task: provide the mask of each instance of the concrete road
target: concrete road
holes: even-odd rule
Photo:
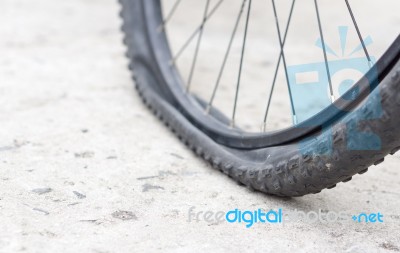
[[[1,0],[0,8],[0,252],[270,252],[400,252],[400,203],[399,154],[388,158],[384,163],[370,168],[369,172],[335,188],[316,195],[283,199],[252,192],[238,185],[188,151],[142,104],[134,90],[124,55],[117,2],[109,0],[75,0],[63,1],[41,0]],[[358,214],[363,213],[382,213],[384,222],[369,223],[361,222],[286,222],[278,224],[258,223],[247,229],[244,223],[233,223],[204,220],[204,212],[226,212],[236,208],[242,210],[272,209],[276,210],[310,212]],[[188,222],[190,211],[197,216],[202,220]]]

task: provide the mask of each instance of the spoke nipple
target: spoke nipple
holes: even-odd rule
[[[296,115],[293,115],[293,121],[294,125],[297,125],[298,124],[297,117]]]
[[[335,99],[334,95],[331,95],[331,102],[334,103],[336,99]]]
[[[262,127],[261,125],[261,130],[262,132],[266,132],[266,126],[267,126],[266,122],[263,122]]]
[[[229,127],[232,129],[235,127],[235,123],[233,119],[230,123]]]
[[[211,108],[210,104],[208,104],[204,112],[207,116],[210,112]]]
[[[164,29],[164,24],[160,24],[162,25],[158,26],[157,31],[159,33],[161,33]]]

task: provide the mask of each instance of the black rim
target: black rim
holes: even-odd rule
[[[348,97],[355,88],[359,87],[359,96],[354,100],[350,100],[338,99],[337,101],[309,119],[295,126],[273,132],[259,133],[247,133],[231,127],[217,119],[204,113],[204,106],[195,97],[188,95],[185,91],[184,84],[177,69],[169,64],[173,56],[170,50],[167,37],[164,30],[160,31],[159,28],[163,22],[163,18],[160,0],[155,0],[151,1],[143,1],[147,33],[151,48],[158,66],[158,70],[161,75],[161,80],[169,90],[173,97],[174,106],[194,125],[213,139],[218,143],[230,147],[244,149],[248,149],[261,148],[285,144],[292,142],[319,131],[324,127],[328,126],[336,122],[345,115],[352,110],[369,95],[369,93],[379,85],[380,81],[384,79],[399,59],[400,53],[400,36],[398,36],[391,46],[364,77],[360,80],[345,94],[341,97]]]

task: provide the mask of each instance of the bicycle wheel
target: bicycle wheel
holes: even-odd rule
[[[280,196],[300,196],[310,193],[317,193],[326,188],[333,188],[339,182],[348,182],[354,174],[366,172],[369,165],[381,163],[386,155],[395,153],[400,147],[400,132],[395,130],[399,123],[400,97],[397,93],[400,81],[400,38],[398,37],[375,64],[368,58],[371,68],[350,88],[337,99],[314,115],[290,127],[273,131],[249,132],[239,128],[235,123],[235,114],[248,25],[251,6],[251,1],[241,1],[239,14],[244,16],[244,38],[241,46],[242,56],[239,65],[233,116],[229,118],[208,101],[190,92],[190,85],[196,60],[192,61],[188,83],[183,82],[180,72],[175,63],[176,56],[172,52],[164,26],[179,4],[179,0],[175,2],[169,15],[163,15],[161,0],[120,0],[122,7],[124,42],[128,48],[127,56],[130,60],[129,68],[133,71],[136,87],[143,100],[164,123],[189,147],[214,166],[240,183],[252,189]],[[201,22],[191,38],[198,38],[194,58],[198,56],[200,41],[207,20],[217,9],[222,2],[206,0]],[[279,58],[285,63],[284,48],[284,39],[277,23],[280,48]],[[317,2],[315,1],[321,37],[323,30],[321,26]],[[321,39],[326,63],[327,46]],[[329,64],[326,64],[327,75],[330,80]],[[274,0],[273,8],[277,17]],[[354,14],[350,12],[354,22]],[[361,44],[366,52],[364,43]],[[234,31],[238,28],[235,24]]]

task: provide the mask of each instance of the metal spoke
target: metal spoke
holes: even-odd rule
[[[234,127],[235,125],[235,118],[237,105],[239,89],[240,87],[241,78],[245,49],[246,44],[248,27],[250,15],[251,7],[252,0],[249,0],[245,27],[243,39],[241,55],[239,70],[236,88],[235,97],[234,103],[232,116],[231,121],[231,127]]]
[[[170,64],[171,65],[175,64],[176,61],[183,52],[187,47],[190,43],[200,31],[201,31],[205,24],[213,15],[222,3],[225,0],[219,0],[211,10],[206,16],[206,17],[203,21],[194,31],[189,37],[178,51],[178,53],[171,59]]]
[[[163,21],[162,24],[158,27],[158,31],[161,32],[165,27],[165,26],[171,18],[177,9],[179,5],[181,2],[181,0],[176,0],[172,8],[166,17]]]
[[[186,91],[189,92],[192,81],[193,76],[195,67],[197,60],[198,53],[199,51],[202,38],[204,29],[204,26],[202,26],[199,33],[195,51],[189,75],[187,84]],[[203,19],[202,21],[203,23],[206,18],[209,6],[210,0],[207,0],[203,16]]]
[[[276,24],[279,40],[282,58],[284,66],[285,71],[285,75],[287,83],[287,85],[289,93],[290,100],[293,117],[294,124],[297,124],[297,119],[295,110],[293,102],[292,94],[288,76],[286,60],[284,50],[284,45],[282,39],[277,12],[275,2],[276,1],[272,0],[273,9],[275,18]]]
[[[272,84],[269,95],[267,106],[264,116],[263,125],[263,131],[265,131],[266,125],[266,123],[270,107],[275,86],[280,65],[282,58],[282,52],[281,50],[275,69],[274,76]],[[295,3],[296,0],[293,0],[292,3],[288,19],[287,23],[283,40],[283,46],[285,45],[287,36],[291,21]]]
[[[333,93],[333,90],[331,77],[330,72],[327,55],[326,49],[326,45],[324,39],[322,28],[319,11],[317,0],[314,0],[316,11],[318,21],[319,31],[322,43],[324,58],[327,75],[329,84],[331,99],[332,104],[335,100]]]
[[[215,98],[217,90],[219,86],[226,63],[235,37],[237,30],[239,24],[244,10],[245,4],[247,0],[243,0],[242,3],[238,16],[237,16],[233,31],[229,42],[228,47],[224,56],[223,62],[218,75],[217,80],[212,93],[211,97],[209,101],[206,109],[206,113],[209,113],[210,110],[213,102]]]
[[[239,96],[246,87],[245,78],[247,65],[244,66],[249,54],[247,47],[251,44],[250,37],[250,16],[254,14],[256,6],[252,6],[252,0],[242,0],[236,4],[240,4],[240,9],[235,10],[230,21],[232,26],[227,32],[227,40],[225,45],[221,50],[221,61],[215,69],[216,78],[211,85],[213,85],[211,93],[203,112],[208,116],[215,106],[217,93],[225,93],[221,90],[223,83],[223,78],[227,73],[228,63],[232,58],[234,43],[239,43],[240,55],[238,68],[238,72],[234,71],[237,79],[231,84],[235,86],[234,102],[230,102],[232,107],[230,122],[224,124],[229,124],[230,128],[235,128],[241,110],[239,103]],[[291,83],[288,66],[287,57],[287,41],[289,29],[291,29],[296,0],[291,0],[290,13],[285,13],[280,17],[277,10],[281,6],[277,6],[280,2],[275,0],[271,0],[280,49],[279,55],[274,63],[276,63],[272,80],[267,81],[272,85],[266,87],[266,93],[264,99],[267,98],[266,105],[263,117],[262,131],[265,132],[272,116],[268,113],[273,110],[272,99],[275,101],[275,88],[279,88],[278,80],[281,74],[285,76],[289,97],[294,126],[298,124],[298,115],[296,113],[294,93],[295,89]],[[200,60],[203,60],[201,54],[206,49],[204,48],[207,37],[204,33],[211,26],[209,21],[220,8],[224,0],[205,0],[201,6],[202,18],[197,23],[195,28],[183,42],[171,56],[168,63],[174,69],[174,65],[183,54],[192,56],[188,65],[189,70],[186,77],[186,87],[181,91],[185,90],[188,95],[192,91],[199,75]],[[323,6],[320,1],[314,0],[319,35],[322,45],[321,50],[323,54],[326,74],[329,88],[331,103],[335,103],[335,98],[333,86],[334,82],[331,75],[333,70],[329,60],[328,54],[331,51],[325,40],[327,39],[324,25]],[[355,30],[356,30],[360,44],[356,50],[361,50],[361,45],[363,50],[369,66],[373,66],[372,60],[367,48],[368,42],[364,40],[358,24],[356,18],[349,0],[344,0]],[[170,24],[182,7],[184,1],[180,0],[171,0],[170,9],[165,11],[165,15],[156,31],[162,33],[164,30],[169,28]]]
[[[349,0],[345,0],[348,10],[352,19],[353,23],[358,35],[360,41],[362,45],[364,51],[369,63],[370,67],[372,67],[372,61],[369,54],[363,39],[359,28],[355,18],[352,10],[348,1]]]

